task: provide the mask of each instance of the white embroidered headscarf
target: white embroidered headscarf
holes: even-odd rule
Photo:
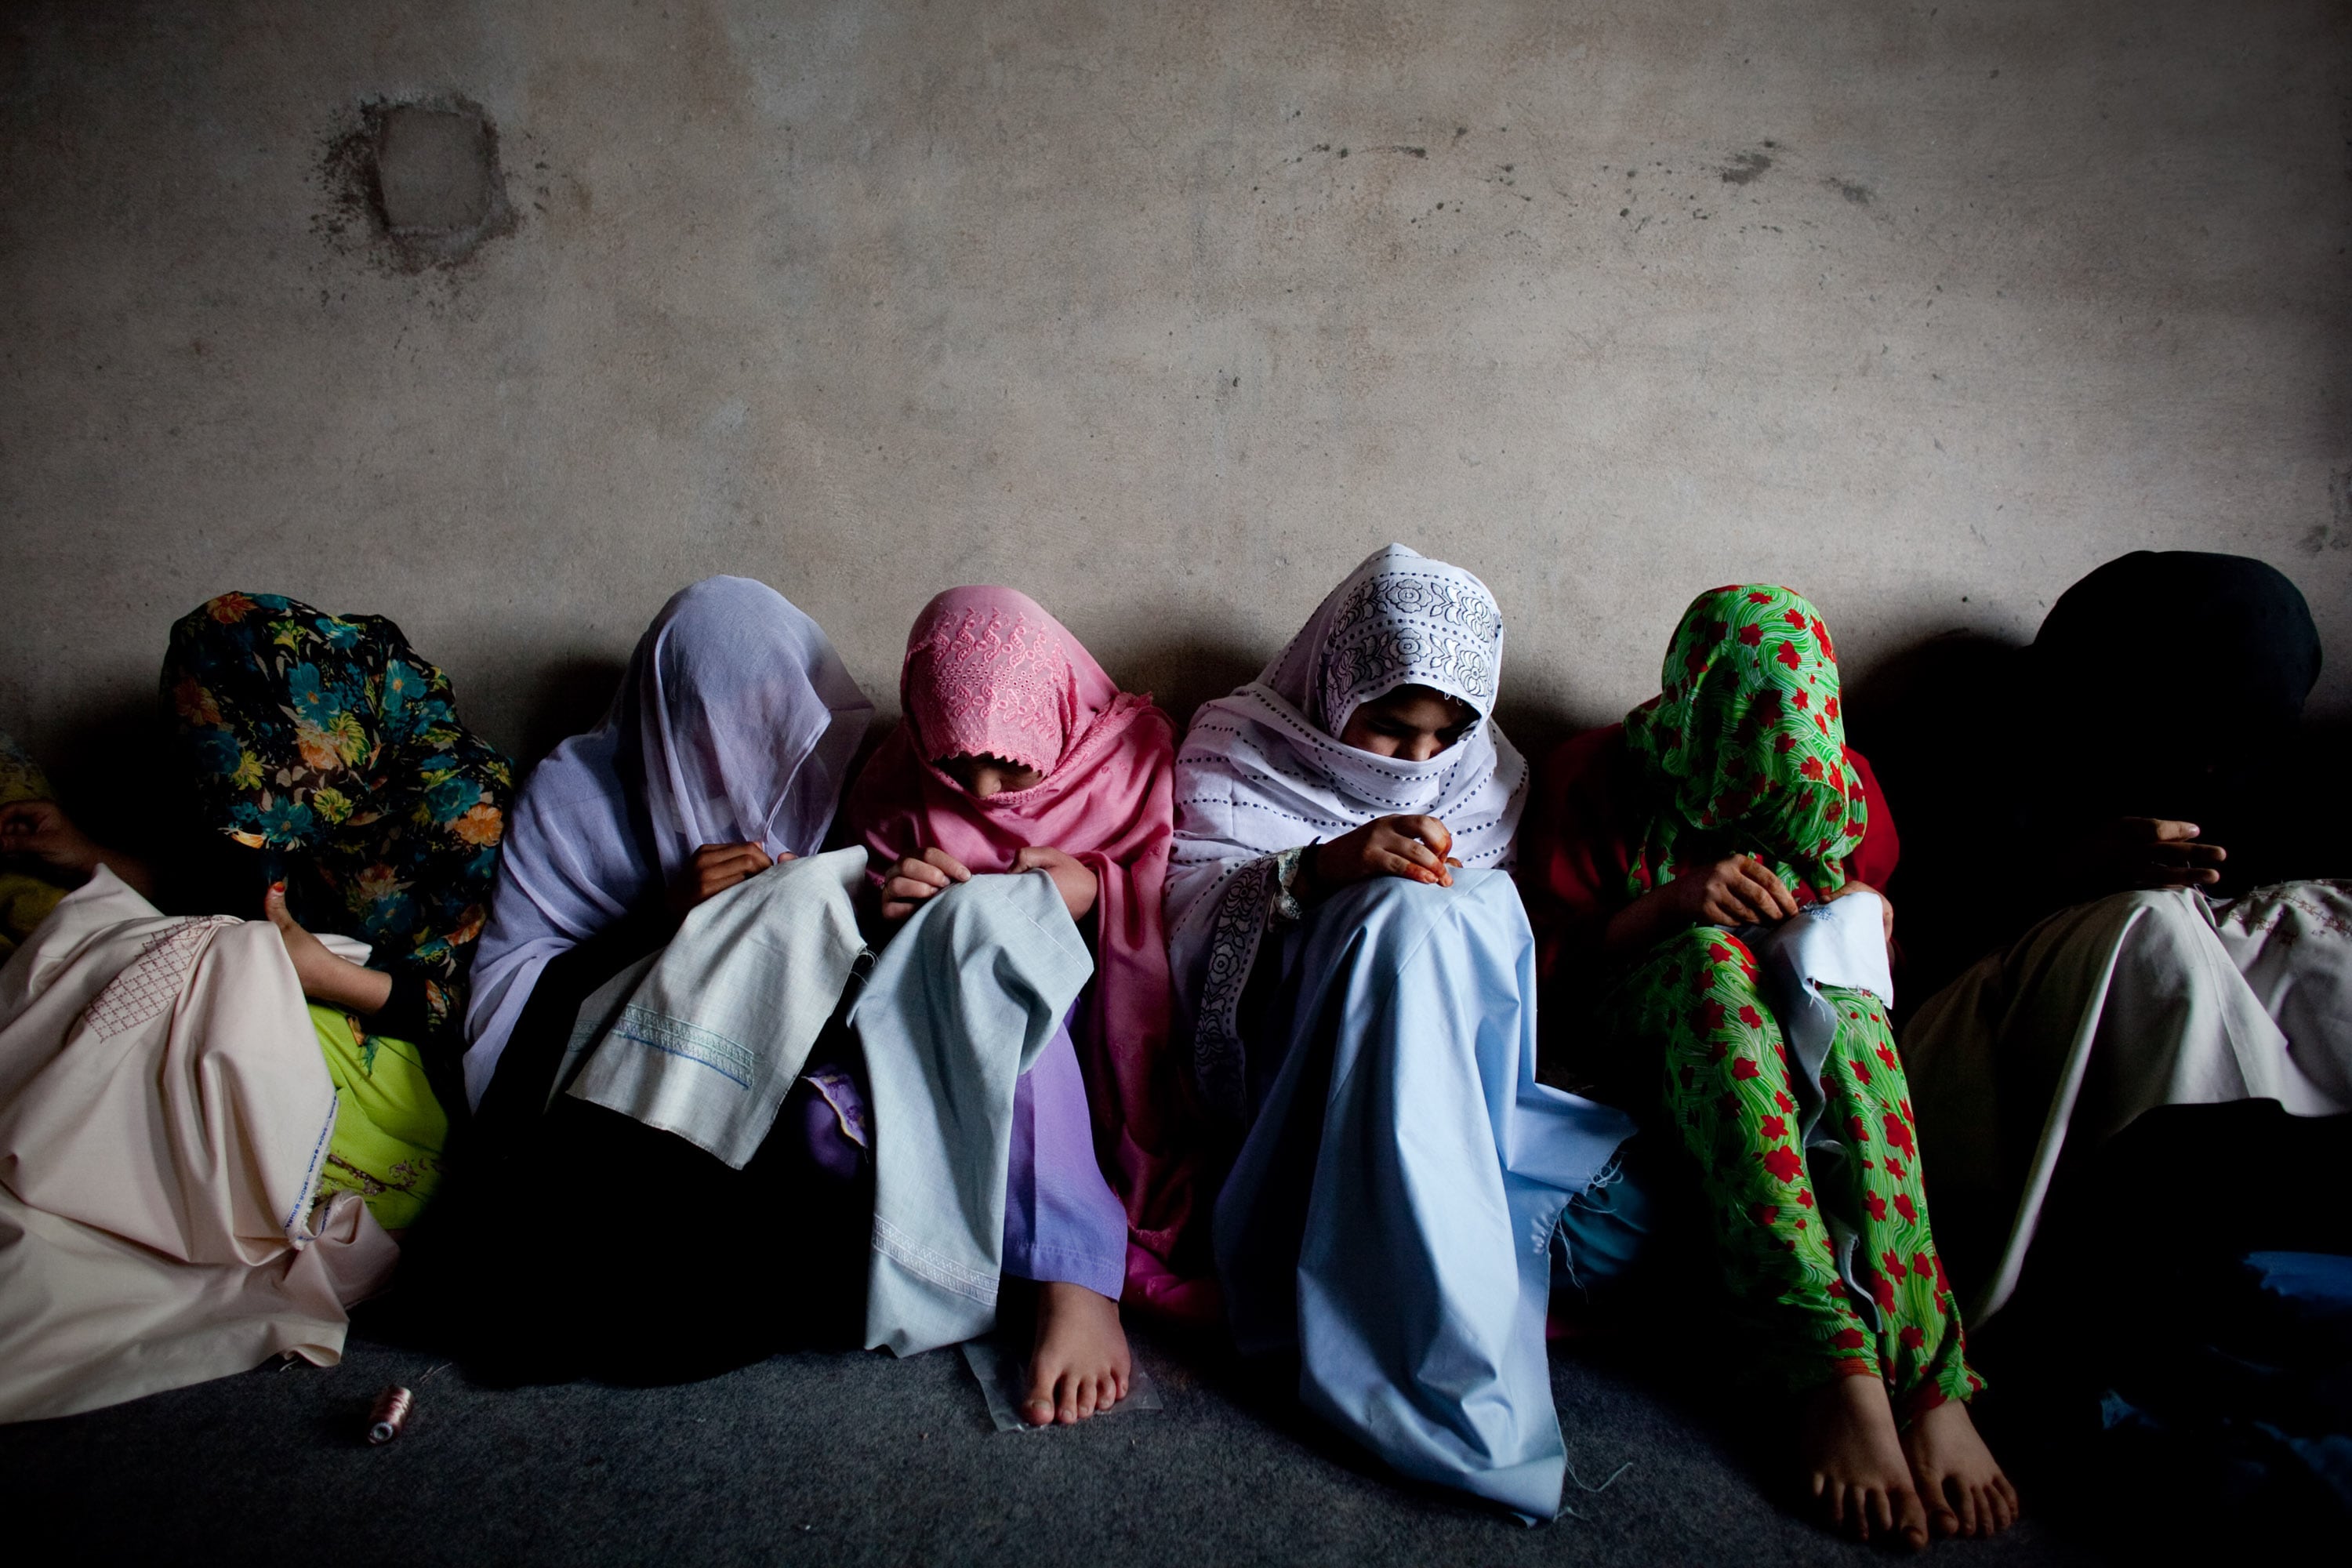
[[[1177,828],[1166,900],[1178,1009],[1192,1029],[1196,1068],[1210,1096],[1231,1113],[1240,1108],[1240,1049],[1235,1014],[1263,931],[1279,894],[1275,860],[1283,851],[1338,837],[1385,815],[1436,816],[1453,834],[1453,856],[1467,868],[1507,868],[1527,786],[1528,765],[1492,721],[1503,643],[1502,616],[1492,594],[1475,575],[1393,543],[1370,556],[1334,590],[1257,680],[1198,710],[1176,762]],[[1358,750],[1337,740],[1355,709],[1407,683],[1425,686],[1468,704],[1480,717],[1457,742],[1428,761],[1416,763]]]

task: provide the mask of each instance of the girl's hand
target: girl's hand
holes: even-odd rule
[[[1418,815],[1383,816],[1316,847],[1313,858],[1314,876],[1325,889],[1336,889],[1383,875],[1403,878],[1429,885],[1452,887],[1451,869],[1461,863],[1449,858],[1452,836],[1440,818]]]
[[[265,916],[278,929],[304,994],[313,1000],[363,1015],[380,1011],[389,999],[394,984],[390,974],[346,961],[329,951],[320,940],[293,920],[286,906],[283,882],[273,884],[264,896]]]
[[[698,848],[687,874],[672,896],[673,911],[681,917],[709,899],[771,868],[775,863],[759,844],[744,842],[704,845]],[[788,860],[794,858],[787,853],[782,858]]]
[[[1860,880],[1849,878],[1845,884],[1827,897],[1829,902],[1859,892],[1874,892],[1881,899],[1885,939],[1889,945],[1891,953],[1895,918],[1892,902],[1882,890]]]
[[[882,885],[880,911],[883,919],[896,921],[908,917],[921,900],[929,899],[950,885],[969,880],[972,873],[957,858],[941,848],[931,847],[919,858],[907,857],[896,862],[886,875]]]
[[[1685,873],[1634,900],[1611,918],[1603,934],[1604,950],[1620,956],[1641,952],[1675,932],[1698,925],[1729,927],[1774,922],[1798,913],[1797,901],[1774,872],[1751,856],[1734,856]]]
[[[2219,866],[2227,859],[2227,851],[2220,846],[2199,842],[2200,827],[2189,822],[2148,817],[2123,817],[2108,825],[2084,847],[2090,874],[2104,889],[2207,887],[2220,880]]]
[[[1041,846],[1022,848],[1016,855],[1012,867],[1014,873],[1044,869],[1053,879],[1074,921],[1083,920],[1095,905],[1099,892],[1097,878],[1087,867],[1075,858],[1055,847]]]
[[[0,808],[0,853],[29,857],[57,869],[85,878],[93,873],[101,860],[100,847],[81,832],[55,800],[34,800],[13,803]]]
[[[1732,927],[1754,923],[1769,923],[1796,915],[1799,903],[1776,873],[1754,856],[1730,856],[1701,869],[1684,873],[1661,890],[1674,900],[1674,907],[1693,923]]]
[[[110,868],[128,885],[143,895],[153,896],[154,879],[151,869],[142,859],[101,846],[83,833],[54,800],[16,802],[0,807],[0,855],[21,856],[39,860],[50,868],[85,880],[102,864]]]

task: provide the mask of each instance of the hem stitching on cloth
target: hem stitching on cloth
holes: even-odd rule
[[[970,1268],[922,1243],[878,1214],[874,1220],[874,1246],[887,1257],[929,1282],[992,1308],[998,1299],[997,1278]]]

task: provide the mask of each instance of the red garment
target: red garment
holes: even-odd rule
[[[869,760],[849,795],[850,821],[880,866],[938,846],[976,873],[1006,872],[1023,847],[1056,847],[1087,866],[1100,884],[1094,917],[1097,971],[1082,999],[1072,1033],[1087,1085],[1097,1155],[1129,1220],[1126,1299],[1182,1318],[1214,1315],[1213,1289],[1177,1272],[1177,1248],[1197,1212],[1197,1120],[1189,1073],[1170,1045],[1171,988],[1161,900],[1172,836],[1173,722],[1147,698],[1123,693],[1062,625],[1032,600],[1010,589],[973,587],[940,594],[914,624],[902,672],[903,721]],[[980,800],[934,764],[949,757],[991,754],[1039,769],[1041,783]]]
[[[1549,989],[1561,976],[1596,974],[1607,923],[1633,900],[1628,877],[1653,808],[1643,797],[1642,774],[1619,723],[1580,733],[1553,750],[1538,773],[1536,798],[1523,826],[1518,873],[1522,892],[1538,938],[1539,976]],[[1864,792],[1868,823],[1863,838],[1846,859],[1847,876],[1884,890],[1896,866],[1901,847],[1895,821],[1873,771],[1862,754],[1848,746],[1843,755]],[[1811,900],[1809,888],[1790,889],[1801,903]]]

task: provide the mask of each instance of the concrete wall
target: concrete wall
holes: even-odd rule
[[[1511,617],[1505,715],[1532,731],[1610,717],[1652,690],[1669,624],[1695,590],[1738,577],[1786,580],[1823,606],[1858,677],[1937,631],[2027,637],[2055,592],[2099,560],[2132,547],[2240,550],[2283,565],[2313,600],[2332,650],[2320,710],[2352,714],[2348,12],[2338,4],[2148,0],[1022,4],[721,0],[133,5],[86,0],[0,14],[0,726],[81,764],[145,716],[169,619],[230,586],[391,615],[452,674],[470,718],[530,754],[594,712],[642,623],[677,584],[719,570],[762,576],[822,620],[886,710],[909,616],[940,586],[1009,581],[1053,605],[1113,671],[1180,708],[1247,676],[1360,555],[1393,537],[1478,570]],[[511,226],[450,264],[377,234],[351,157],[369,104],[462,99],[494,123]]]

